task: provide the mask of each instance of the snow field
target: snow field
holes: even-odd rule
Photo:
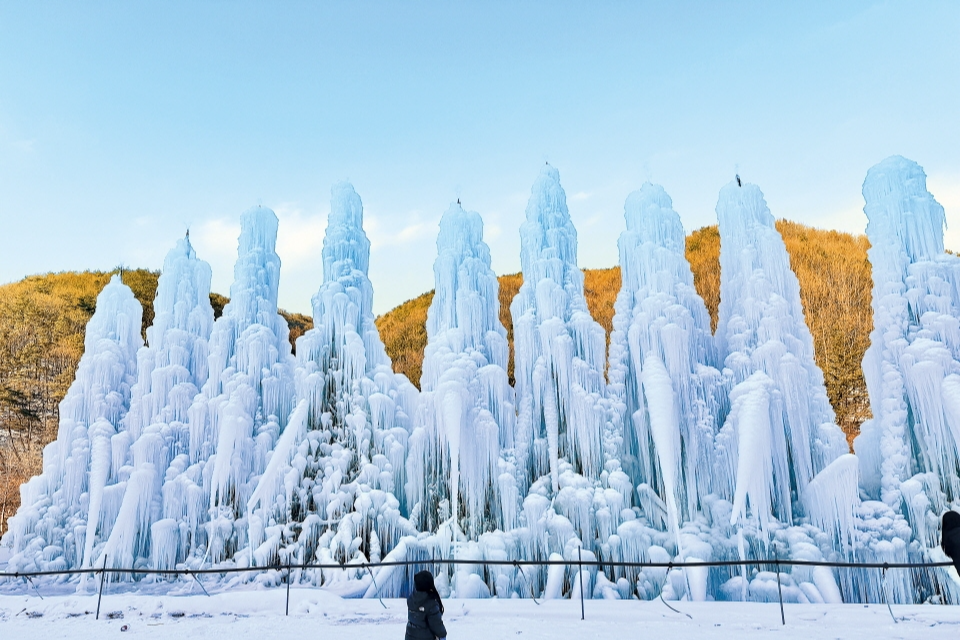
[[[528,600],[447,600],[444,618],[451,640],[549,639],[600,638],[607,640],[653,637],[710,639],[775,638],[784,640],[839,639],[955,638],[960,628],[960,608],[908,605],[893,607],[899,622],[894,623],[885,605],[785,605],[786,626],[781,624],[779,606],[774,603],[673,603],[681,613],[675,613],[658,601],[586,601],[584,622],[580,620],[580,602],[573,600],[535,602]],[[405,601],[397,599],[384,600],[385,608],[376,600],[343,600],[322,590],[293,588],[290,594],[290,616],[284,616],[285,598],[284,590],[234,591],[212,595],[103,595],[100,620],[95,620],[96,596],[0,596],[0,635],[11,640],[41,636],[47,640],[100,640],[104,638],[210,638],[229,637],[233,640],[308,636],[322,640],[346,639],[401,640],[406,622]]]

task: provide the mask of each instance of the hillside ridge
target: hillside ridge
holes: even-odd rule
[[[858,433],[860,424],[871,415],[861,365],[872,327],[871,292],[872,286],[871,271],[866,252],[869,246],[866,236],[815,228],[782,219],[775,222],[789,253],[792,268],[799,282],[806,323],[813,337],[816,361],[823,372],[828,395],[837,417],[837,422],[851,440]],[[427,340],[425,322],[433,294],[431,290],[401,304],[376,318],[376,323],[395,371],[405,374],[419,388],[423,354]],[[693,272],[695,289],[704,300],[711,318],[711,329],[716,330],[720,297],[720,237],[717,224],[691,231],[686,240],[686,256]],[[584,292],[591,315],[605,330],[609,341],[614,311],[613,306],[620,288],[620,268],[616,266],[605,269],[584,269]],[[500,318],[507,330],[511,347],[509,373],[512,381],[513,356],[512,341],[513,334],[509,307],[522,282],[522,274],[500,275]]]
[[[0,287],[0,533],[19,503],[19,484],[40,471],[42,447],[56,437],[58,422],[57,406],[71,384],[82,352],[86,324],[92,316],[99,293],[116,271],[65,272],[36,275]],[[776,225],[783,238],[799,283],[806,321],[814,340],[816,362],[824,372],[824,381],[839,424],[851,441],[871,412],[860,365],[872,325],[871,296],[872,281],[865,236],[817,229],[782,219]],[[395,370],[419,387],[426,333],[426,317],[434,292],[428,291],[377,317],[376,323]],[[716,224],[692,231],[686,239],[686,254],[694,276],[694,284],[710,312],[712,330],[716,328],[720,291],[720,237]],[[620,288],[620,267],[584,270],[584,288],[589,311],[610,336],[614,312],[613,305]],[[152,323],[158,272],[141,269],[123,269],[121,276],[144,308],[142,332]],[[512,381],[513,355],[510,304],[523,282],[521,273],[499,276],[500,318],[506,328],[510,345],[509,373]],[[314,324],[308,315],[280,311],[289,324],[291,344]],[[229,299],[213,292],[209,295],[217,317]]]

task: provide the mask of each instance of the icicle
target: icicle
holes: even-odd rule
[[[131,388],[136,381],[137,351],[143,344],[140,332],[142,309],[130,289],[123,284],[119,276],[113,276],[97,298],[96,310],[87,326],[84,341],[84,353],[78,365],[75,378],[60,406],[60,422],[57,439],[45,448],[43,473],[21,489],[22,502],[17,514],[11,517],[9,533],[15,553],[7,566],[11,571],[43,570],[49,568],[78,568],[93,563],[113,523],[110,513],[116,507],[110,479],[120,470],[114,468],[112,440],[129,407]],[[44,549],[60,549],[52,558]]]
[[[759,514],[756,509],[774,507],[776,516],[789,522],[802,505],[793,505],[789,495],[801,495],[816,474],[848,450],[845,438],[834,422],[834,414],[826,395],[822,373],[814,362],[812,337],[804,321],[797,278],[790,269],[789,257],[759,188],[753,184],[731,182],[721,190],[717,208],[721,239],[721,298],[716,336],[730,385],[739,385],[761,371],[769,390],[761,392],[755,382],[741,392],[744,414],[755,417],[739,424],[750,429],[740,434],[741,439],[749,433],[749,444],[740,443],[740,451],[766,460],[763,473],[774,475],[762,479],[753,475],[761,472],[755,464],[739,465],[737,485],[741,501],[749,495],[761,522],[771,513]],[[772,410],[769,418],[764,418],[763,402]],[[760,496],[771,492],[762,487],[772,488],[772,502]],[[746,504],[742,501],[733,511],[742,514]],[[751,479],[740,481],[740,472],[747,473]],[[754,451],[753,446],[770,447],[762,452]]]
[[[873,418],[865,422],[853,444],[860,461],[862,489],[868,498],[859,509],[863,556],[878,561],[929,556],[938,543],[937,523],[943,510],[960,505],[960,356],[960,258],[943,252],[944,209],[926,189],[926,177],[919,164],[895,155],[870,168],[863,185],[873,282],[873,332],[862,364]],[[937,573],[918,590],[898,576],[888,576],[890,595],[898,601],[919,602],[933,594],[950,591],[949,579]],[[867,597],[877,597],[883,585],[868,581]]]
[[[592,530],[592,523],[582,518],[582,490],[600,486],[613,474],[620,472],[619,437],[614,427],[604,379],[605,338],[603,329],[590,317],[583,291],[583,274],[577,265],[577,235],[570,218],[557,170],[547,164],[533,186],[521,230],[521,259],[524,283],[511,306],[514,328],[515,370],[517,398],[516,459],[520,490],[542,491],[558,496],[557,506],[567,505],[572,511],[563,514],[578,522],[581,529]],[[583,541],[592,546],[592,536]]]
[[[685,238],[679,216],[673,211],[671,199],[660,186],[647,183],[640,190],[629,195],[624,208],[627,228],[619,240],[622,286],[616,302],[610,351],[609,394],[613,402],[616,430],[622,434],[622,462],[634,486],[644,484],[662,489],[662,498],[670,510],[671,532],[675,535],[682,523],[696,516],[700,496],[712,492],[713,439],[725,413],[716,354],[705,304],[693,288],[693,276],[684,254]]]
[[[459,204],[452,204],[441,220],[435,271],[436,287],[427,322],[428,342],[423,363],[422,404],[413,438],[424,454],[408,457],[408,475],[412,480],[407,486],[408,500],[418,517],[414,522],[425,530],[434,530],[440,525],[436,515],[442,502],[450,503],[454,525],[473,541],[487,529],[501,529],[514,522],[520,499],[514,482],[500,479],[501,469],[512,466],[501,454],[501,446],[513,442],[514,395],[505,370],[507,359],[506,331],[499,319],[498,281],[490,266],[489,249],[482,239],[482,221],[477,213],[463,210]],[[502,453],[512,459],[513,452],[508,450]],[[506,484],[507,491],[502,494],[499,489]]]

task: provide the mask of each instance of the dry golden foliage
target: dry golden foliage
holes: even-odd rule
[[[82,353],[84,329],[94,309],[96,297],[112,273],[86,272],[47,274],[0,287],[0,514],[8,518],[19,504],[19,485],[40,470],[40,448],[56,436],[57,406],[74,378],[76,366]],[[816,361],[823,371],[827,392],[841,427],[851,440],[870,413],[860,365],[872,325],[871,298],[871,271],[866,255],[868,243],[865,237],[807,227],[781,219],[776,225],[782,235],[800,284],[802,305],[814,342]],[[419,386],[426,343],[426,315],[434,294],[430,291],[378,317],[377,325],[395,370]],[[707,307],[715,331],[719,302],[719,263],[720,237],[716,225],[695,230],[687,237],[686,250],[696,287]],[[618,267],[585,271],[585,294],[590,312],[610,335],[614,304],[620,285],[620,271]],[[144,329],[152,322],[157,273],[144,270],[124,270],[123,279],[144,306]],[[512,380],[513,362],[510,305],[522,283],[521,273],[500,276],[500,315],[511,345],[509,372]],[[308,316],[280,311],[289,323],[291,344],[313,325]],[[211,292],[216,317],[229,299]],[[5,520],[0,517],[0,532],[4,531]]]
[[[289,329],[289,338],[294,354],[296,353],[296,340],[309,330],[313,328],[313,321],[311,317],[303,314],[289,312],[282,310],[277,310],[284,318],[287,322]]]
[[[868,243],[865,237],[832,231],[824,231],[781,219],[777,224],[791,258],[791,265],[799,280],[806,321],[813,337],[816,361],[823,371],[828,395],[837,415],[837,421],[850,440],[858,433],[859,426],[870,414],[860,363],[869,341],[872,319],[870,304],[872,281],[866,254]],[[423,353],[426,344],[425,321],[433,292],[429,292],[378,317],[377,324],[396,371],[406,374],[419,387]],[[686,255],[693,273],[695,287],[703,298],[711,319],[712,330],[716,328],[720,295],[720,238],[717,225],[694,230],[687,238]],[[620,287],[620,270],[616,268],[585,270],[584,288],[589,311],[609,334],[612,328],[613,306]],[[512,325],[509,306],[522,283],[521,273],[500,276],[500,317],[506,328],[511,346],[510,374],[512,382]]]
[[[6,518],[14,512],[19,504],[18,485],[41,470],[41,448],[55,438],[59,421],[58,406],[74,379],[76,367],[83,353],[85,328],[95,309],[97,296],[115,272],[61,272],[28,277],[18,282],[0,286],[0,515],[0,533],[5,532]],[[144,337],[154,318],[153,305],[159,274],[148,270],[123,269],[122,280],[131,289],[143,308],[142,330]],[[281,311],[290,326],[291,343],[313,325],[308,316]],[[228,298],[211,292],[211,302],[218,317]]]
[[[422,370],[422,360],[427,341],[426,327],[427,313],[435,293],[431,291],[407,301],[385,314],[377,318],[376,324],[388,354],[392,360],[394,371],[404,374],[413,383],[419,387]]]
[[[697,291],[703,299],[711,319],[711,330],[716,332],[720,295],[720,268],[719,264],[720,244],[720,237],[717,224],[694,230],[686,239],[686,256],[691,268],[694,278],[694,285]]]
[[[0,537],[6,532],[7,519],[14,514],[20,503],[20,487],[25,481],[41,472],[42,468],[42,446],[37,442],[27,443],[26,448],[11,449],[0,445]]]
[[[823,372],[827,393],[836,413],[837,421],[851,443],[859,431],[860,424],[871,416],[866,387],[861,365],[872,328],[872,275],[867,253],[869,242],[865,236],[816,229],[786,220],[778,220],[776,224],[784,240],[793,270],[797,275],[806,322],[812,334],[816,362]]]

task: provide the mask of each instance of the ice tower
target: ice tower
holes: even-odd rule
[[[764,528],[771,516],[785,524],[804,513],[803,498],[812,478],[849,450],[842,432],[835,424],[834,414],[827,398],[821,371],[814,362],[812,337],[804,321],[797,278],[790,268],[789,256],[760,190],[756,185],[731,182],[721,190],[717,207],[721,240],[721,298],[716,336],[730,390],[730,412],[717,441],[719,457],[716,476],[720,493],[733,499],[732,523],[741,522],[749,515]],[[839,474],[855,485],[856,474]],[[834,518],[849,523],[853,516]],[[854,505],[841,505],[842,510],[852,509]]]
[[[78,365],[75,379],[61,403],[58,436],[43,452],[43,472],[21,486],[21,508],[9,521],[10,529],[4,538],[11,537],[13,554],[8,571],[33,571],[88,567],[95,561],[120,512],[125,476],[124,461],[115,459],[114,444],[125,429],[123,419],[129,406],[131,390],[136,381],[137,351],[143,344],[141,333],[142,308],[129,288],[123,284],[119,276],[113,276],[97,298],[96,310],[86,328],[83,355]]]
[[[693,286],[693,276],[685,256],[685,235],[678,215],[672,208],[672,201],[662,187],[648,183],[627,197],[624,209],[627,229],[620,235],[619,244],[622,286],[616,301],[610,349],[609,386],[617,429],[623,433],[623,454],[620,459],[634,486],[651,487],[666,504],[671,532],[698,513],[700,498],[712,492],[714,438],[725,413],[720,374],[707,309]]]
[[[873,331],[863,364],[873,418],[864,423],[853,445],[861,462],[863,492],[876,502],[864,502],[864,542],[877,559],[891,561],[920,558],[939,545],[939,517],[947,509],[960,507],[960,295],[960,257],[945,253],[943,241],[944,210],[927,190],[926,177],[919,164],[895,155],[870,168],[863,185],[873,279]],[[917,576],[912,583],[897,584],[898,599],[910,601],[949,587],[945,574]]]
[[[423,531],[435,531],[441,523],[450,521],[456,531],[474,539],[487,530],[509,530],[518,526],[519,497],[514,466],[502,457],[501,452],[512,450],[514,442],[514,394],[507,377],[508,350],[506,331],[499,319],[499,283],[490,266],[490,251],[482,237],[483,226],[479,213],[463,210],[459,203],[451,205],[441,220],[435,265],[435,294],[427,316],[427,344],[421,381],[422,399],[417,428],[411,439],[411,454],[408,460],[408,501],[413,510],[413,521]]]
[[[362,228],[363,214],[361,199],[349,183],[339,183],[332,188],[331,207],[323,247],[323,282],[313,299],[314,327],[297,341],[297,408],[250,500],[252,560],[261,565],[285,562],[379,561],[397,542],[401,535],[413,532],[403,503],[407,441],[418,399],[417,389],[403,376],[395,374],[375,326],[372,308],[373,289],[368,278],[369,242]]]
[[[623,510],[632,504],[633,487],[617,461],[620,440],[613,427],[605,386],[605,331],[589,314],[583,291],[583,274],[577,265],[577,235],[568,212],[565,195],[556,169],[546,164],[534,184],[520,231],[523,283],[511,306],[514,329],[515,373],[517,401],[516,453],[520,490],[529,489],[523,510],[528,527],[541,526],[556,512],[571,522],[576,537],[588,548],[604,543],[615,533]],[[544,549],[529,551],[534,556],[548,551]]]
[[[208,377],[209,339],[215,318],[209,299],[211,275],[210,265],[199,259],[186,236],[166,255],[154,302],[155,320],[147,330],[147,345],[137,353],[137,384],[133,387],[130,410],[123,420],[124,430],[112,438],[113,458],[125,487],[116,523],[103,550],[110,566],[130,569],[150,559],[150,567],[168,569],[174,567],[198,535],[204,501],[199,489],[183,491],[192,484],[180,475],[197,476],[200,468],[189,469],[190,440],[189,409]]]
[[[266,470],[267,458],[287,424],[294,402],[294,360],[288,338],[290,328],[277,310],[280,260],[275,251],[278,221],[272,209],[257,206],[242,213],[238,253],[230,299],[214,326],[209,340],[208,379],[188,411],[190,430],[189,460],[183,459],[181,464],[200,465],[180,472],[174,517],[188,529],[191,537],[189,549],[180,549],[177,558],[196,553],[209,562],[217,563],[232,557],[235,551],[246,546],[248,532],[247,503],[256,486],[256,478]],[[195,521],[203,528],[193,531]],[[203,514],[195,519],[192,511]]]

